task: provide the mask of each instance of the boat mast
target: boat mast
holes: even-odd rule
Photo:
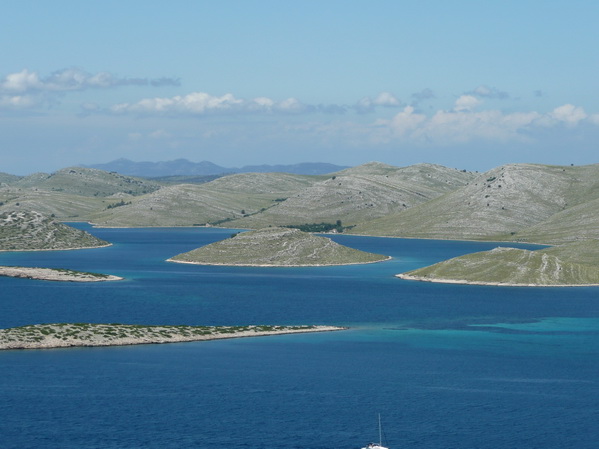
[[[381,416],[379,412],[378,416],[379,434],[379,446],[382,446],[382,438],[381,421]]]

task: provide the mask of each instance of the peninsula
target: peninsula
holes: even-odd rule
[[[74,347],[113,346],[185,342],[233,338],[265,336],[298,333],[338,331],[346,328],[334,326],[312,326],[308,325],[288,326],[273,326],[261,325],[239,326],[156,326],[113,324],[61,323],[57,324],[40,324],[4,329],[0,329],[0,350],[17,349],[44,349]]]
[[[97,238],[86,232],[56,221],[53,218],[34,211],[12,211],[0,214],[0,251],[25,251],[48,250],[58,250],[94,248],[109,246],[108,242]]]
[[[554,287],[599,285],[599,267],[596,262],[588,263],[578,263],[571,260],[594,260],[585,256],[581,243],[533,251],[513,248],[498,247],[492,250],[470,254],[450,259],[433,265],[397,275],[401,279],[446,283],[506,286],[532,286],[536,287],[549,286]],[[597,249],[598,243],[594,241],[589,241],[585,243],[587,253],[591,253],[593,248]],[[574,249],[581,249],[575,256]]]
[[[240,233],[232,237],[173,257],[167,260],[172,262],[213,265],[255,266],[272,267],[288,267],[342,265],[372,263],[389,259],[389,257],[361,251],[341,245],[328,238],[314,235],[292,228],[271,227],[258,230]]]

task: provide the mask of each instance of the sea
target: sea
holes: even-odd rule
[[[316,324],[347,326],[346,331],[155,345],[0,351],[0,449],[135,449],[139,448],[320,449],[357,449],[379,439],[378,419],[380,415],[383,442],[388,448],[431,449],[592,449],[599,447],[599,287],[544,288],[480,286],[425,283],[398,279],[393,275],[467,253],[495,248],[499,243],[398,239],[336,235],[331,238],[353,248],[393,256],[389,261],[374,264],[331,267],[281,268],[199,266],[166,262],[169,257],[230,236],[238,230],[204,228],[107,229],[74,224],[114,244],[110,247],[86,250],[0,253],[0,265],[55,267],[119,275],[124,281],[87,284],[0,278],[0,328],[31,324],[70,322],[191,325]]]

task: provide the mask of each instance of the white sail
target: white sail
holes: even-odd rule
[[[378,417],[379,437],[379,442],[377,443],[370,443],[362,449],[388,449],[388,448],[382,445],[382,435],[381,418],[379,413]]]

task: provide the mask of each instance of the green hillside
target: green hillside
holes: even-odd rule
[[[493,250],[465,255],[427,267],[404,273],[397,276],[406,279],[439,282],[508,285],[537,286],[557,286],[590,285],[599,284],[599,253],[595,251],[594,264],[586,264],[572,262],[577,257],[559,257],[564,253],[568,253],[572,256],[571,250],[555,248],[547,251],[543,250],[531,251],[512,248],[500,248]]]
[[[558,244],[576,241],[582,239],[595,239],[599,238],[599,199],[595,199],[582,203],[569,208],[555,214],[546,220],[533,226],[521,230],[513,236],[523,241],[540,242],[544,242],[550,244]]]
[[[334,223],[340,219],[344,225],[353,225],[405,210],[463,186],[475,176],[470,173],[431,164],[422,164],[400,168],[374,162],[338,172],[321,181],[294,193],[289,198],[264,212],[234,221],[232,226],[244,228],[257,228],[272,225],[296,225],[325,222]]]
[[[353,233],[372,235],[422,238],[514,240],[522,240],[521,231],[546,221],[558,213],[599,198],[599,165],[579,167],[568,167],[526,164],[510,164],[489,171],[479,176],[463,187],[410,209],[361,224],[352,229]]]
[[[125,204],[119,207],[114,207],[88,215],[88,219],[100,226],[188,226],[210,224],[231,226],[232,220],[248,215],[255,214],[274,206],[291,194],[321,179],[317,176],[297,175],[278,173],[249,173],[232,175],[220,178],[208,183],[197,185],[183,185],[169,186],[147,195],[130,199],[131,204]]]
[[[106,208],[108,204],[116,202],[120,200],[109,197],[89,196],[83,196],[57,191],[48,191],[35,188],[0,187],[0,212],[8,212],[16,210],[23,211],[36,211],[46,215],[53,216],[58,220],[71,221],[79,221],[86,215],[92,212]]]

